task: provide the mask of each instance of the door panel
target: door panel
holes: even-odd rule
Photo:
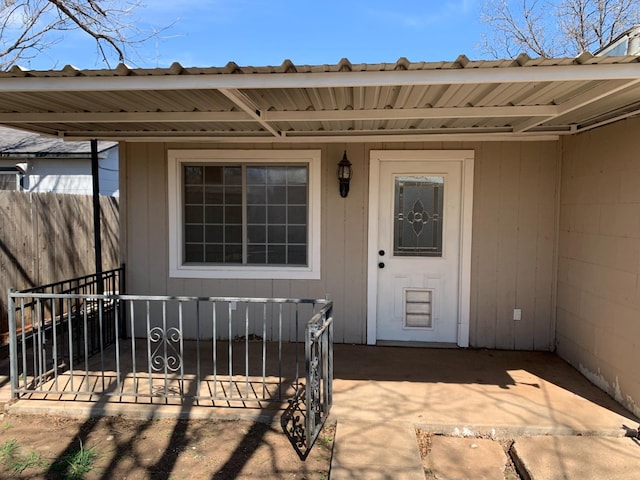
[[[376,329],[378,340],[433,342],[457,342],[458,328],[462,171],[462,162],[414,161],[380,161],[379,166],[378,222],[377,308]]]

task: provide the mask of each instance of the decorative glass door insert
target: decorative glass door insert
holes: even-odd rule
[[[393,252],[394,256],[419,256],[442,257],[443,233],[443,219],[444,177],[440,176],[395,176],[394,201],[394,243]]]

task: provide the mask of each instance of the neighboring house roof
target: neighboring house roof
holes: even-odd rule
[[[0,127],[0,170],[11,173],[19,171],[23,176],[20,182],[21,189],[33,192],[47,192],[81,194],[91,194],[93,187],[91,168],[91,146],[89,141],[66,141],[62,139],[8,128]],[[98,142],[100,194],[118,196],[118,143],[111,141]]]
[[[585,53],[576,58],[534,59],[522,54],[514,60],[472,61],[463,55],[452,62],[411,62],[403,57],[394,63],[352,64],[345,58],[335,65],[295,65],[288,60],[279,66],[241,67],[232,62],[222,68],[186,68],[176,63],[169,68],[131,69],[123,64],[112,70],[78,70],[70,66],[57,71],[27,71],[16,67],[0,74],[0,123],[70,139],[97,139],[143,141],[292,142],[406,141],[494,139],[556,139],[563,135],[584,131],[640,113],[640,64],[636,56],[598,57]]]
[[[622,33],[607,45],[595,53],[596,56],[602,56],[606,55],[610,56],[615,55],[640,55],[640,25],[635,25]]]
[[[89,158],[91,153],[90,143],[86,141],[66,142],[62,139],[58,138],[40,135],[36,133],[22,131],[4,127],[0,127],[0,158],[6,157],[15,158]],[[102,153],[107,150],[116,146],[118,142],[98,142],[98,153]]]

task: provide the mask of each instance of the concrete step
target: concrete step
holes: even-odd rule
[[[626,480],[640,477],[640,441],[636,438],[625,437],[577,436],[537,436],[517,438],[512,448],[512,456],[523,480],[562,480],[569,479],[592,480]]]
[[[410,480],[424,480],[425,476],[417,444],[415,429],[409,422],[387,422],[381,423],[341,420],[337,422],[330,476],[331,480],[381,480],[385,479]]]
[[[462,437],[447,437],[438,435],[431,437],[430,449],[426,459],[427,470],[432,477],[441,480],[505,480],[505,468],[509,460],[500,443],[489,439]]]

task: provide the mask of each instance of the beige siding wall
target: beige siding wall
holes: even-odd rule
[[[267,297],[324,297],[327,293],[334,300],[335,342],[366,343],[366,311],[368,179],[369,150],[375,149],[471,149],[476,151],[472,260],[471,345],[475,347],[548,350],[553,344],[554,249],[556,232],[559,151],[557,142],[487,143],[454,143],[291,145],[246,145],[154,144],[134,143],[123,146],[121,194],[126,211],[123,217],[123,245],[128,274],[128,291],[141,294],[239,295]],[[205,280],[168,278],[167,193],[166,150],[175,148],[286,148],[295,149],[314,148],[322,150],[322,278],[318,280]],[[348,199],[342,199],[338,193],[336,166],[345,148],[353,165],[354,175]],[[516,323],[512,320],[514,308],[522,308],[522,320]]]
[[[552,350],[554,341],[553,297],[555,274],[554,264],[557,224],[559,149],[556,142],[526,143],[486,143],[476,150],[476,169],[475,173],[472,266],[471,345],[478,347],[526,350]],[[521,309],[522,320],[512,320],[515,307]]]
[[[635,118],[565,139],[563,145],[560,239],[559,250],[557,336],[558,353],[636,414],[640,414],[640,378],[637,373],[640,357],[640,158],[636,141],[640,133],[640,119]]]

